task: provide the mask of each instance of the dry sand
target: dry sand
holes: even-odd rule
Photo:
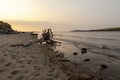
[[[4,35],[0,35],[0,80],[51,80],[53,78],[55,79],[59,75],[60,78],[64,77],[64,74],[56,68],[56,73],[51,73],[53,72],[55,68],[50,63],[49,65],[41,50],[42,49],[41,46],[33,43],[34,44],[27,46],[23,46],[19,44],[27,44],[32,41],[34,41],[35,38],[28,33],[23,34],[23,33],[20,34]],[[17,45],[11,47],[10,45]],[[58,73],[60,74],[56,74],[57,73]]]
[[[90,69],[89,67],[81,66],[81,64],[72,62],[70,61],[64,60],[64,58],[62,54],[55,51],[51,48],[53,46],[47,45],[40,45],[34,42],[37,40],[36,36],[31,35],[31,33],[21,33],[19,34],[1,35],[0,36],[0,80],[103,80],[101,76],[101,72],[99,71],[95,71]]]

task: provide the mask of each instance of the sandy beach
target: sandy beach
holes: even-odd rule
[[[66,59],[64,55],[58,51],[55,51],[53,47],[55,47],[56,46],[46,45],[35,43],[37,39],[37,36],[33,35],[30,34],[32,33],[20,33],[18,34],[10,34],[0,35],[0,80],[114,80],[114,79],[111,74],[109,77],[104,77],[106,76],[105,74],[107,73],[102,72],[108,67],[105,65],[97,66],[96,69],[91,68],[90,63],[88,59],[85,60],[86,65],[82,65],[81,63],[77,63],[73,61]]]
[[[58,78],[58,77],[62,79],[61,80],[63,79],[65,75],[62,72],[62,71],[56,68],[54,68],[54,66],[48,62],[46,58],[44,57],[44,53],[42,51],[42,47],[39,45],[32,43],[34,44],[27,46],[23,46],[19,44],[23,44],[25,45],[32,41],[34,41],[35,38],[28,33],[22,33],[20,34],[3,35],[0,35],[0,66],[0,80],[49,80],[53,78],[55,79],[55,77]],[[55,74],[54,72],[55,70]]]
[[[120,0],[0,0],[0,80],[120,80],[120,9],[119,11],[120,5]]]

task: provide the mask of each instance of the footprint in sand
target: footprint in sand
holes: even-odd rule
[[[24,58],[26,58],[26,56],[21,56]]]
[[[8,76],[9,79],[10,77],[10,79],[14,77],[10,76],[12,75]]]
[[[15,55],[11,55],[11,56],[14,60],[16,57]]]
[[[9,56],[6,54],[4,54],[4,56]]]
[[[26,67],[24,66],[26,65],[22,65],[18,67],[23,68]]]
[[[24,78],[24,76],[22,75],[18,77],[17,76],[16,80],[23,80]]]
[[[1,69],[0,72],[0,73],[5,71],[5,69]]]
[[[27,64],[31,64],[32,62],[32,60],[26,60]]]
[[[25,61],[21,60],[18,60],[18,63],[23,63]]]
[[[51,77],[47,77],[49,78],[46,78],[46,80],[55,80]]]
[[[8,62],[10,63],[5,64],[6,67],[8,67],[13,63]]]
[[[52,77],[53,75],[49,73],[48,75],[47,73],[47,76]]]
[[[12,71],[11,74],[14,75],[18,74],[20,72],[18,71]]]
[[[4,62],[6,60],[4,59],[0,59],[0,62]]]
[[[40,70],[40,67],[38,66],[34,66],[34,70]]]

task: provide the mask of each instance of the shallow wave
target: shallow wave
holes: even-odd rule
[[[120,41],[119,39],[115,39],[107,38],[103,37],[105,38],[96,37],[98,38],[92,37],[85,37],[78,35],[80,36],[73,35],[75,36],[69,35],[57,34],[54,35],[57,36],[61,36],[68,37],[81,38],[85,38],[92,39],[96,39],[109,40],[113,40]]]
[[[120,51],[120,48],[115,47],[113,46],[111,47],[104,45],[93,44],[84,42],[78,42],[71,40],[64,39],[56,38],[54,39],[64,41],[72,43],[78,48],[81,50],[81,48],[85,47],[86,49],[87,47],[88,51],[99,55],[106,56],[110,58],[114,58],[115,59],[120,60],[120,53],[119,55]]]
[[[116,51],[120,51],[120,48],[114,46],[110,46],[103,44],[105,45],[101,44],[96,44],[87,42],[83,42],[81,41],[77,42],[74,40],[65,39],[55,38],[55,39],[69,42],[74,43],[76,45],[85,45],[91,47],[100,48],[101,50],[104,46],[107,50],[108,49]]]
[[[88,49],[89,51],[93,53],[102,55],[107,56],[113,58],[120,59],[120,32],[85,32],[81,33],[83,32],[77,33],[72,33],[68,32],[70,33],[55,33],[54,37],[57,41],[58,40],[69,42],[73,44],[78,48],[81,49],[83,47],[89,48]]]

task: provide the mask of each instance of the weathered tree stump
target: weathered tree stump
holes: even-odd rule
[[[46,44],[54,44],[58,42],[56,41],[54,41],[53,38],[53,33],[51,29],[45,29],[44,31],[43,29],[42,37],[39,41],[41,45],[43,42],[46,42]]]

